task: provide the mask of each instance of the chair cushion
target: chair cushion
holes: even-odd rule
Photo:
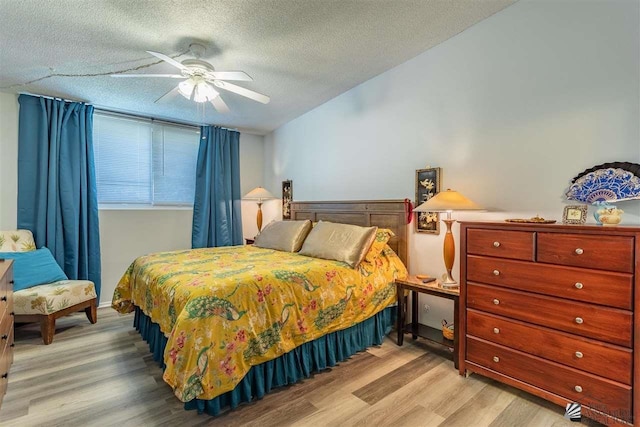
[[[25,252],[35,250],[36,248],[35,242],[32,234],[30,230],[26,230],[18,230],[0,231],[0,252]]]
[[[42,248],[34,251],[24,252],[0,252],[0,258],[14,259],[13,276],[14,274],[14,292],[35,286],[68,279],[68,278],[53,257],[50,251],[46,248]]]
[[[42,314],[46,315],[97,297],[95,290],[94,283],[87,280],[64,280],[49,284],[37,286],[19,291],[13,293],[14,301],[14,311],[16,315],[31,314]]]

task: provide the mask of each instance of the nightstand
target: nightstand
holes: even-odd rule
[[[441,287],[438,281],[434,281],[429,283],[422,283],[422,280],[414,276],[409,276],[404,279],[396,279],[398,308],[397,319],[397,330],[398,328],[397,343],[400,347],[403,343],[404,333],[411,333],[413,338],[421,337],[433,342],[444,346],[453,351],[453,359],[455,368],[458,369],[458,344],[459,340],[458,335],[459,297],[459,289],[446,289]],[[454,301],[454,340],[452,341],[444,338],[441,330],[418,323],[418,293],[426,294],[452,300]],[[412,316],[412,322],[406,325],[406,305],[404,295],[404,290],[411,290]]]
[[[252,238],[245,238],[245,243],[246,245],[250,245],[254,244],[255,240]]]

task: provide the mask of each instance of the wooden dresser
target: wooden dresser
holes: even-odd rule
[[[13,361],[13,350],[14,346],[13,339],[14,324],[13,301],[13,281],[12,260],[0,261],[0,407],[7,388],[9,368]]]
[[[613,227],[462,222],[460,233],[461,250],[460,335],[460,373],[477,373],[521,389],[563,406],[571,402],[581,403],[582,415],[608,425],[640,425],[640,227]]]

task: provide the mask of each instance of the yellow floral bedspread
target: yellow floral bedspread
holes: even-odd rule
[[[345,329],[370,317],[394,302],[396,293],[394,278],[407,275],[406,268],[394,252],[387,248],[374,263],[364,262],[356,271],[343,263],[251,246],[238,246],[157,253],[140,257],[133,262],[120,281],[114,293],[112,307],[122,313],[130,312],[137,306],[158,325],[168,339],[164,357],[166,368],[163,377],[180,400],[186,402],[195,398],[210,399],[233,389],[253,366],[278,357],[304,343],[335,331]]]

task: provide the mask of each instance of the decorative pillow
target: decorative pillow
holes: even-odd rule
[[[267,225],[255,239],[254,246],[271,249],[290,252],[296,252],[300,250],[306,237],[311,229],[311,221],[307,220],[296,221],[294,220],[286,221],[273,221]]]
[[[356,268],[364,258],[371,245],[376,233],[377,227],[363,227],[352,225],[320,221],[311,231],[304,242],[299,254],[308,256],[345,262],[353,268]]]
[[[13,271],[14,279],[14,291],[18,291],[42,284],[46,284],[62,280],[67,280],[67,277],[55,260],[48,248],[44,247],[37,250],[25,252],[0,252],[0,259],[14,259]]]
[[[35,250],[36,248],[35,242],[31,230],[22,229],[20,230],[0,231],[0,252],[23,252]]]
[[[373,242],[370,248],[365,257],[366,262],[374,262],[376,258],[380,255],[390,239],[396,235],[390,229],[378,228]]]

